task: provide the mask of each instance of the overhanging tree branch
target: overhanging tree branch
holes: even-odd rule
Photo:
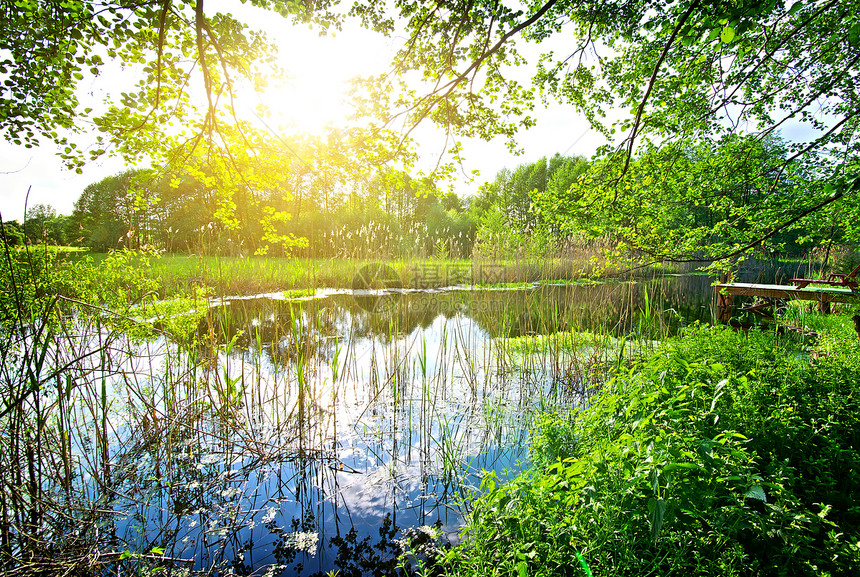
[[[390,117],[385,124],[389,124],[398,117],[413,111],[419,111],[418,117],[411,120],[411,127],[404,135],[408,137],[421,121],[426,118],[439,103],[449,97],[457,87],[467,80],[471,74],[476,73],[485,61],[496,53],[513,37],[536,22],[551,8],[556,4],[558,0],[550,0],[531,16],[508,31],[488,50],[483,51],[481,55],[472,61],[466,69],[444,85],[438,86],[428,94],[421,98],[414,104],[403,111]]]
[[[624,165],[617,179],[619,181],[623,178],[627,171],[632,158],[636,138],[638,134],[646,104],[657,81],[657,78],[663,63],[666,58],[680,31],[692,14],[699,7],[699,0],[694,0],[680,18],[669,37],[666,41],[659,57],[655,64],[644,95],[637,109],[637,112],[631,129],[630,134],[626,140],[626,156]]]

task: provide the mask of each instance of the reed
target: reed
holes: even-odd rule
[[[101,260],[82,258],[57,266],[38,260],[7,265],[17,288],[4,294],[2,386],[6,397],[0,417],[3,473],[0,497],[2,564],[10,574],[80,567],[80,573],[136,571],[156,567],[186,567],[192,558],[195,570],[217,572],[246,553],[243,542],[280,543],[279,557],[256,565],[292,567],[311,558],[295,550],[298,534],[326,534],[319,518],[346,519],[347,496],[357,488],[419,524],[455,514],[459,498],[487,470],[515,467],[540,409],[584,407],[611,367],[633,361],[675,329],[676,318],[661,305],[670,289],[622,282],[572,282],[511,290],[407,291],[374,308],[348,294],[304,291],[306,287],[349,286],[361,259],[297,259],[161,256],[117,253]],[[609,263],[591,262],[594,246],[529,249],[494,260],[486,253],[471,261],[452,260],[450,250],[407,261],[390,261],[406,286],[449,284],[455,273],[482,281],[527,282],[550,279],[578,280]],[[212,299],[213,295],[283,291],[303,289],[276,299]],[[441,504],[434,508],[414,505],[431,495]],[[297,515],[297,526],[290,525],[287,510]]]
[[[407,251],[398,255],[366,249],[371,245],[364,243],[365,249],[344,252],[330,258],[220,255],[215,247],[203,247],[201,254],[164,254],[153,260],[151,270],[159,285],[158,290],[162,296],[185,295],[195,287],[205,286],[216,295],[237,295],[264,294],[297,289],[350,288],[359,270],[366,265],[382,262],[397,274],[401,287],[430,288],[463,284],[470,285],[497,285],[501,283],[530,283],[540,281],[566,282],[623,273],[624,267],[607,259],[605,255],[611,253],[611,245],[605,242],[572,238],[562,243],[528,243],[528,237],[524,237],[525,245],[514,250],[499,250],[487,243],[479,243],[471,259],[451,258],[457,251]],[[106,255],[95,254],[85,257],[72,257],[91,261],[95,267],[106,259]]]

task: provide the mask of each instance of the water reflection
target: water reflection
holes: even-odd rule
[[[110,413],[112,440],[107,468],[92,467],[86,483],[99,506],[91,511],[118,562],[181,567],[214,573],[314,575],[333,570],[349,575],[393,569],[407,533],[431,555],[433,546],[455,540],[469,496],[487,471],[515,474],[525,460],[530,419],[541,405],[581,405],[587,402],[583,371],[550,349],[516,361],[501,345],[504,338],[571,331],[609,332],[621,336],[653,330],[666,335],[689,321],[710,319],[710,278],[679,277],[639,283],[529,287],[515,290],[388,291],[348,294],[336,290],[313,299],[290,301],[273,298],[239,299],[214,307],[199,329],[197,347],[190,353],[163,342],[144,349],[129,346],[127,359],[102,376],[116,394]],[[82,418],[78,457],[85,460],[101,434]]]

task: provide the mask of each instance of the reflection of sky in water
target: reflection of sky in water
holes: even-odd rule
[[[635,319],[618,316],[641,308],[641,290],[619,284],[591,290],[600,297],[592,301],[571,299],[573,288],[549,291],[437,292],[401,294],[380,313],[347,295],[336,294],[295,304],[271,299],[244,299],[214,311],[211,320],[235,345],[230,354],[218,353],[207,374],[196,374],[199,400],[186,399],[190,411],[202,412],[207,404],[224,415],[237,410],[235,429],[214,423],[191,428],[161,424],[161,433],[170,430],[183,444],[167,449],[162,440],[129,439],[125,448],[142,447],[128,459],[136,463],[125,481],[115,475],[111,506],[117,509],[134,499],[137,516],[113,519],[119,550],[170,544],[165,556],[193,560],[199,570],[224,561],[240,573],[282,563],[292,575],[301,562],[304,575],[337,568],[331,538],[356,530],[358,539],[377,540],[386,516],[399,528],[439,524],[443,535],[454,540],[462,518],[459,504],[469,491],[476,490],[484,471],[516,471],[520,460],[526,460],[526,433],[531,415],[540,402],[551,400],[552,362],[535,362],[529,374],[499,355],[493,336],[570,330],[599,312],[612,327],[635,326]],[[243,407],[228,409],[219,397],[229,380],[238,383]],[[150,354],[150,367],[127,367],[127,373],[156,374],[165,370],[165,358]],[[139,416],[143,399],[127,397],[117,403],[117,431],[123,410]],[[166,414],[165,403],[153,378],[151,406]],[[312,556],[295,551],[299,544],[313,548],[310,533],[320,536]],[[683,309],[687,286],[665,308]],[[139,539],[142,517],[147,518],[147,539]],[[170,462],[158,462],[167,451]]]

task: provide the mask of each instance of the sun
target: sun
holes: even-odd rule
[[[338,127],[345,123],[350,110],[346,100],[347,83],[332,75],[326,74],[325,67],[321,66],[318,72],[306,69],[290,74],[260,96],[261,103],[268,109],[271,119],[276,126],[290,131],[315,135],[323,134],[329,127]]]
[[[246,86],[239,90],[240,108],[249,109],[268,125],[279,130],[317,135],[326,133],[329,127],[342,127],[352,112],[348,102],[349,80],[356,76],[381,74],[387,71],[395,51],[393,40],[357,25],[344,26],[343,30],[325,29],[300,24],[248,3],[237,6],[233,0],[206,0],[207,11],[213,14],[236,12],[236,16],[253,30],[264,33],[267,42],[277,50],[278,66],[284,73],[278,77],[266,78],[267,88],[261,91],[254,89],[249,99]],[[259,114],[258,108],[265,110],[265,115]]]
[[[318,32],[299,27],[286,27],[285,34],[279,35],[276,43],[281,67],[286,73],[281,77],[271,79],[269,89],[258,95],[261,104],[269,111],[271,122],[289,131],[315,135],[325,134],[330,128],[343,128],[352,112],[348,99],[351,78],[362,75],[379,74],[385,71],[390,61],[390,52],[387,44],[373,33],[360,29],[346,31],[337,35],[319,36]]]

